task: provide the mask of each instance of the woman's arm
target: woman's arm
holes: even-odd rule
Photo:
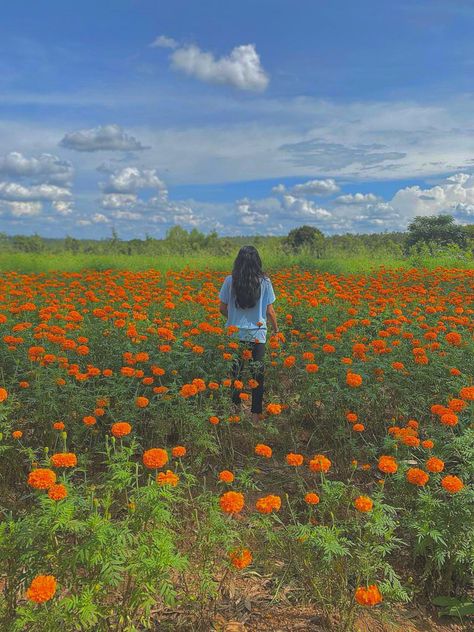
[[[274,333],[278,333],[279,331],[276,318],[276,314],[272,304],[268,304],[267,307],[266,311],[267,319],[269,319],[272,326],[273,330]]]
[[[219,310],[222,315],[226,317],[228,317],[228,304],[221,302],[220,303]]]

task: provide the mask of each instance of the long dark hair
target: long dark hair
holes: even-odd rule
[[[257,250],[254,246],[243,246],[239,251],[234,263],[232,273],[232,285],[235,295],[235,303],[237,307],[244,308],[250,308],[254,306],[260,297],[261,291],[261,280],[266,276],[262,269],[262,262],[259,254]]]

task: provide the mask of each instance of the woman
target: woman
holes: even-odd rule
[[[238,328],[237,333],[242,350],[246,348],[250,349],[252,354],[251,369],[253,379],[257,381],[259,385],[252,389],[252,404],[251,408],[252,420],[256,422],[261,414],[264,388],[264,358],[267,329],[267,318],[270,320],[274,333],[279,333],[273,304],[275,297],[271,281],[262,270],[262,263],[258,252],[254,246],[244,246],[240,250],[234,262],[232,273],[225,278],[219,294],[220,301],[220,312],[227,317],[226,327],[233,326]],[[239,359],[234,362],[233,372],[234,380],[239,379],[243,368],[242,352]],[[238,406],[241,401],[239,397],[240,391],[233,386],[232,391],[232,401]]]

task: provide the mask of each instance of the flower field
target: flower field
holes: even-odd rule
[[[387,618],[398,603],[431,603],[439,596],[452,597],[462,617],[472,616],[472,580],[474,560],[474,271],[457,269],[378,270],[368,275],[316,273],[294,267],[269,272],[277,298],[275,306],[282,334],[267,338],[264,413],[259,423],[252,423],[248,404],[253,380],[247,365],[239,383],[233,383],[231,367],[239,348],[218,310],[218,292],[226,272],[192,270],[130,272],[115,270],[24,274],[9,272],[0,275],[0,625],[10,632],[181,630],[217,630],[217,615],[232,602],[233,585],[265,577],[276,600],[284,593],[293,603],[316,603],[329,628],[352,631],[360,612]],[[230,388],[240,389],[241,409],[231,407]]]

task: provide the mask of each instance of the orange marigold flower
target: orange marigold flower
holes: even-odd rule
[[[8,397],[8,392],[5,388],[1,387],[0,388],[0,402],[1,402],[5,401]]]
[[[269,414],[277,415],[282,413],[282,406],[279,404],[275,403],[271,403],[267,405],[266,409]]]
[[[180,395],[185,398],[187,398],[195,395],[198,393],[198,389],[197,385],[193,384],[185,384],[181,387],[180,391]]]
[[[112,425],[111,429],[112,435],[118,438],[121,437],[126,436],[131,433],[132,427],[128,422],[117,422]]]
[[[442,424],[449,426],[455,426],[458,422],[458,417],[456,414],[452,413],[445,413],[441,415],[440,420]]]
[[[349,371],[346,375],[346,384],[351,387],[357,387],[361,386],[363,380],[361,375]]]
[[[160,472],[157,475],[156,480],[159,485],[164,486],[166,485],[175,486],[179,483],[179,476],[170,470],[167,470],[166,473]]]
[[[463,400],[473,401],[474,399],[474,386],[466,386],[461,389],[459,393],[460,398],[465,399]]]
[[[442,460],[434,456],[429,458],[426,462],[426,468],[429,472],[436,473],[443,471],[445,464]]]
[[[455,346],[459,346],[461,344],[462,340],[462,339],[461,335],[457,332],[450,332],[445,335],[445,340],[450,344]]]
[[[219,473],[219,480],[228,484],[232,483],[234,480],[234,475],[231,471],[227,470],[224,470]]]
[[[23,434],[23,432],[19,430],[16,430],[12,432],[12,437],[17,440],[22,438]]]
[[[83,422],[86,426],[90,426],[96,424],[97,419],[93,416],[84,416],[83,418]]]
[[[28,477],[28,484],[32,487],[36,489],[49,489],[56,481],[56,474],[53,470],[45,468],[39,468],[31,471]]]
[[[467,402],[461,399],[456,398],[452,398],[448,403],[448,408],[454,412],[460,412],[466,408],[467,404]]]
[[[422,447],[426,449],[432,449],[434,446],[434,442],[431,440],[425,440],[421,442]]]
[[[255,454],[266,458],[270,458],[272,455],[272,449],[268,446],[264,444],[257,444],[255,447]]]
[[[419,468],[409,468],[406,474],[406,478],[409,483],[419,486],[424,486],[429,480],[429,474],[428,474]]]
[[[374,584],[367,587],[358,587],[355,592],[355,599],[359,605],[365,606],[372,607],[382,602],[383,598],[377,586]]]
[[[64,468],[75,467],[77,464],[77,456],[73,453],[57,453],[52,455],[50,459],[51,463],[54,467],[66,467]]]
[[[240,570],[245,568],[252,563],[252,559],[253,559],[251,551],[246,548],[238,550],[234,550],[229,553],[229,557],[231,562],[234,567]]]
[[[365,430],[365,426],[364,425],[360,423],[357,423],[352,426],[353,431],[358,432],[362,432]]]
[[[303,464],[304,459],[303,455],[296,453],[288,453],[286,456],[286,461],[288,465],[293,466],[295,467],[300,466]]]
[[[346,415],[346,420],[351,423],[355,423],[358,419],[358,418],[357,414],[351,412],[347,412]]]
[[[176,458],[180,458],[185,456],[187,452],[187,451],[186,447],[182,446],[176,446],[172,448],[172,456]]]
[[[32,581],[26,593],[26,597],[31,601],[38,603],[43,603],[53,598],[55,594],[57,585],[55,577],[51,575],[37,575]]]
[[[152,448],[145,451],[143,455],[143,462],[146,467],[150,469],[155,469],[162,468],[168,461],[168,455],[167,451],[161,448]]]
[[[140,396],[135,399],[135,405],[140,408],[144,408],[148,406],[149,402],[149,399],[143,396]]]
[[[464,486],[463,481],[459,477],[452,475],[446,475],[441,481],[442,487],[447,491],[452,494],[456,493],[462,490]]]
[[[384,455],[379,458],[378,463],[378,469],[382,472],[387,474],[391,474],[396,473],[398,469],[398,465],[394,457]]]
[[[305,369],[307,373],[315,373],[319,371],[319,367],[318,365],[314,363],[311,363],[306,365]]]
[[[53,484],[48,490],[48,495],[52,500],[57,501],[61,500],[67,497],[68,493],[66,487],[62,484]]]
[[[61,421],[53,423],[53,428],[56,430],[60,431],[64,430],[65,426],[66,425],[62,422]]]
[[[243,494],[239,492],[230,491],[225,493],[221,496],[219,501],[221,509],[226,513],[239,513],[243,509],[245,502]]]
[[[267,514],[273,511],[278,511],[281,506],[281,498],[276,495],[269,495],[256,500],[256,509],[261,513]]]
[[[214,425],[215,425],[219,424],[220,420],[219,417],[215,416],[210,416],[209,418],[209,422]]]
[[[391,365],[394,370],[398,370],[400,371],[405,369],[405,365],[401,362],[393,362]]]
[[[314,456],[312,460],[310,460],[309,467],[311,471],[318,472],[327,472],[330,468],[332,464],[329,458],[323,455],[319,454]]]
[[[402,443],[405,445],[412,447],[418,447],[420,443],[420,441],[416,436],[410,435],[406,435],[402,437]]]
[[[317,504],[321,501],[319,497],[316,493],[310,492],[305,495],[305,502],[308,504]]]
[[[373,502],[369,497],[360,495],[362,496],[357,497],[354,502],[354,505],[357,510],[361,512],[369,512],[372,510],[373,506]]]

